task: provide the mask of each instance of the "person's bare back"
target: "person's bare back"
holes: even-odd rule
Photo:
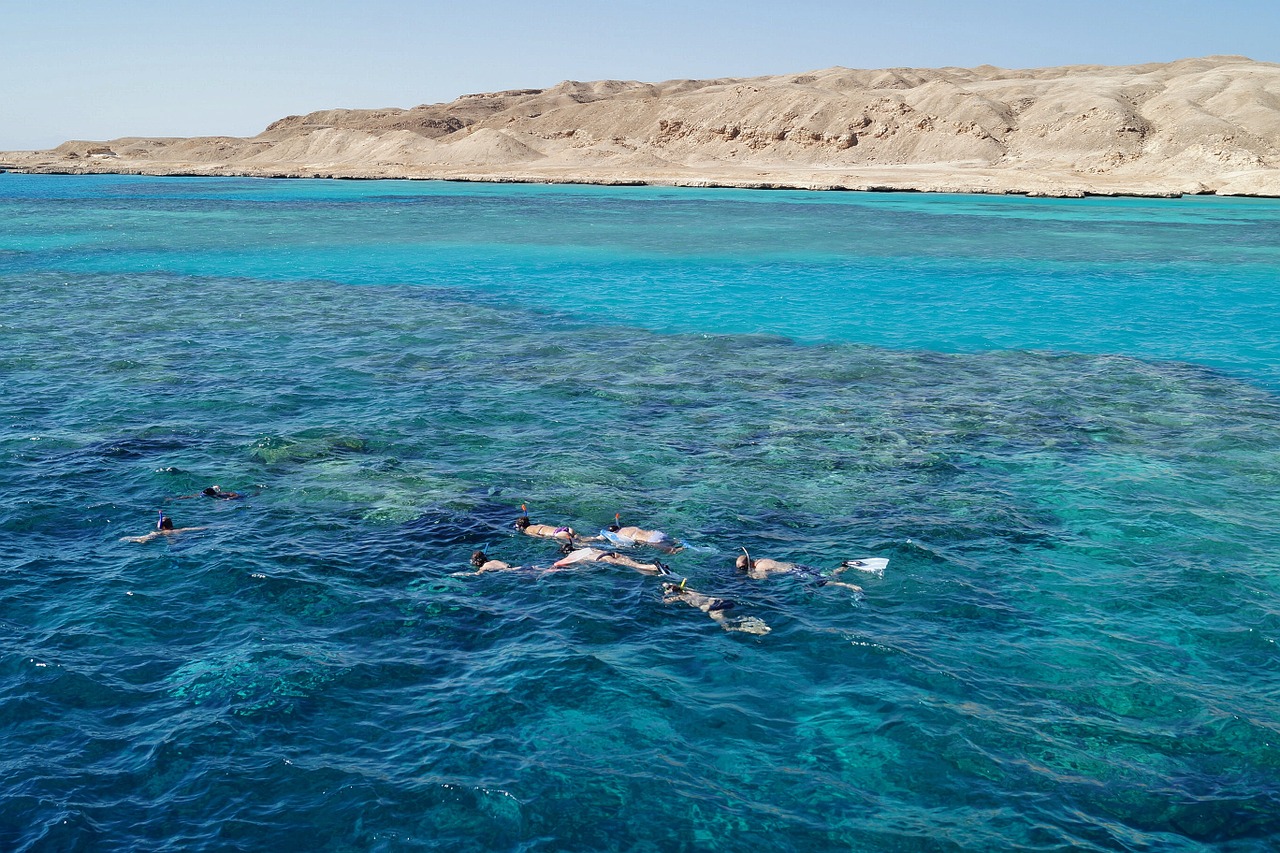
[[[667,553],[674,553],[682,549],[683,545],[661,530],[650,530],[634,526],[620,526],[620,514],[615,514],[615,521],[605,529],[601,531],[601,537],[616,545],[624,546],[637,544],[653,546]]]
[[[551,525],[532,523],[527,513],[526,507],[522,504],[521,509],[524,514],[514,522],[515,529],[529,536],[571,542],[577,538],[577,534],[571,527],[565,526],[556,527]]]

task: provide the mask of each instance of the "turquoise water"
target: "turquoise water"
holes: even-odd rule
[[[1280,202],[1265,200],[1083,200],[416,183],[0,175],[0,637],[0,850],[855,850],[1272,850],[1280,840]],[[663,560],[693,589],[736,600],[735,613],[767,621],[769,635],[728,632],[694,608],[664,601],[658,579],[614,567],[461,575],[477,546],[510,563],[546,568],[556,549],[510,529],[522,502],[536,520],[594,531],[614,517],[677,534],[689,547]],[[861,576],[862,595],[793,575],[752,582],[732,569],[739,548],[830,570],[849,557],[888,557],[884,577]],[[159,508],[199,530],[143,545],[119,540],[148,530]],[[213,483],[251,495],[241,502],[181,498]]]

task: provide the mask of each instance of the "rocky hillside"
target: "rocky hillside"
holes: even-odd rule
[[[462,96],[453,102],[402,109],[330,110],[280,119],[253,138],[123,139],[102,142],[69,142],[51,151],[0,155],[8,166],[33,171],[431,178],[1021,192],[1066,195],[1089,193],[1169,194],[1207,192],[1280,196],[1280,66],[1231,56],[1208,58],[1125,67],[1076,66],[1027,70],[972,68],[855,70],[835,68],[795,75],[654,83],[606,81]]]

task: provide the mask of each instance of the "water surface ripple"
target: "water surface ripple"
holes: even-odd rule
[[[569,188],[0,176],[0,637],[0,848],[8,850],[738,850],[1272,850],[1280,840],[1280,363],[1275,346],[1280,203],[1206,199],[1057,201]],[[460,575],[477,546],[513,563],[547,567],[556,550],[510,529],[522,502],[535,518],[592,532],[615,515],[679,535],[689,547],[664,559],[691,588],[728,598],[773,629],[767,636],[725,632],[693,607],[665,603],[657,579],[617,568]],[[796,575],[751,582],[732,568],[740,548],[829,570],[847,557],[888,557],[884,577],[862,576],[863,596]],[[158,508],[202,530],[142,545],[119,540],[147,531]],[[179,499],[213,483],[250,494],[244,501]]]

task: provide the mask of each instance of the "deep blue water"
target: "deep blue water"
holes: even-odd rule
[[[1280,838],[1280,201],[1213,198],[1037,200],[1023,198],[410,183],[0,175],[0,849],[7,850],[855,850],[1274,850]],[[663,559],[690,589],[735,600],[734,615],[766,621],[769,635],[727,631],[694,607],[664,602],[659,580],[612,565],[546,573],[556,549],[510,528],[523,503],[536,520],[593,532],[613,518],[669,531],[689,546]],[[754,582],[733,570],[740,548],[829,570],[848,557],[888,557],[885,576],[862,575],[863,595],[792,574]],[[486,543],[491,556],[534,568],[467,576],[467,556]],[[160,509],[198,530],[138,545]],[[184,497],[214,483],[250,495],[239,502]]]

